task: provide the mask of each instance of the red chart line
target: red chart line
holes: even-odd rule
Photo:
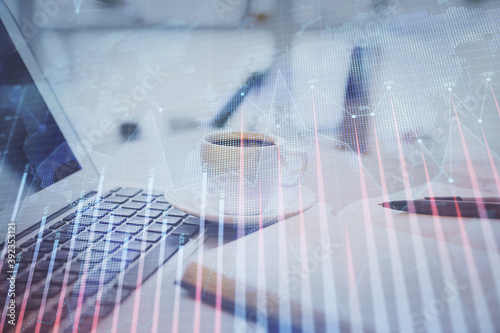
[[[498,280],[500,279],[500,273],[498,269],[498,264],[493,261],[493,257],[496,253],[495,241],[493,237],[494,233],[488,220],[487,219],[487,213],[484,204],[479,202],[477,203],[479,218],[479,223],[482,229],[488,253],[488,260],[490,263],[494,277],[495,284],[498,284]],[[450,92],[450,96],[457,123],[463,149],[466,161],[469,177],[473,191],[475,197],[481,197],[481,191],[480,191],[476,174],[461,125],[456,108],[453,97]],[[490,330],[492,329],[492,324],[489,317],[489,320],[485,321],[479,321],[479,325],[487,325]],[[465,226],[462,231],[464,237],[468,237],[465,232]],[[479,283],[479,284],[483,290],[482,283]],[[475,269],[473,273],[478,274]],[[477,287],[474,283],[472,287]],[[462,221],[461,217],[459,221]],[[468,239],[465,239],[468,243]],[[474,295],[478,297],[480,296]]]
[[[500,107],[498,102],[496,98],[495,91],[494,93],[493,87],[490,81],[490,87],[495,103],[499,116],[500,116]]]
[[[330,236],[328,228],[328,214],[326,208],[325,186],[324,181],[321,157],[319,143],[319,138],[317,126],[317,119],[314,94],[312,95],[313,109],[313,117],[315,141],[316,165],[318,192],[318,200],[320,223],[320,231],[324,241],[328,244],[330,244]],[[331,264],[325,263],[322,268],[323,280],[323,288],[325,293],[324,300],[326,331],[340,331],[339,323],[335,321],[335,318],[339,318],[339,314],[336,302],[332,301],[337,299],[336,292],[332,282],[334,278],[333,268]]]
[[[401,256],[398,248],[392,212],[387,209],[384,211],[388,227],[387,229],[390,255],[396,259],[391,261],[391,266],[393,274],[394,288],[396,289],[396,293],[400,295],[407,295],[407,289],[405,280],[400,269],[395,266],[395,262],[401,263]],[[389,192],[385,175],[385,172],[383,164],[375,121],[374,120],[373,125],[379,171],[380,175],[383,199],[385,201],[389,201]],[[398,311],[397,319],[400,331],[405,331],[402,320],[404,314],[412,313],[411,312],[410,306],[406,297],[403,297],[394,299],[397,305]]]
[[[393,95],[391,94],[390,96],[392,112],[397,140],[398,149],[405,194],[409,201],[412,197],[412,190],[409,177],[409,173],[406,162],[403,149],[402,139],[401,139],[393,101]],[[422,265],[422,269],[417,269],[418,279],[418,287],[420,288],[420,292],[421,301],[425,301],[427,299],[433,299],[436,292],[432,284],[428,265]],[[414,254],[414,258],[416,261],[424,259],[426,256],[423,243],[422,238],[417,236],[413,238],[412,242]],[[411,202],[408,206],[408,217],[411,235],[419,235],[419,229],[418,220],[415,214],[410,214],[415,211],[415,206]],[[441,322],[438,322],[439,327],[442,331]]]

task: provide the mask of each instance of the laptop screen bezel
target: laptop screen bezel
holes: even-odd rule
[[[21,199],[16,215],[14,211],[14,206],[8,207],[0,211],[0,244],[5,240],[7,231],[7,224],[12,221],[14,216],[16,235],[41,220],[45,216],[50,216],[67,205],[77,200],[90,191],[97,189],[99,177],[98,173],[67,116],[64,112],[51,87],[40,68],[34,55],[14,18],[5,4],[0,0],[0,19],[17,50],[36,86],[73,153],[77,152],[76,157],[82,169],[43,190]]]

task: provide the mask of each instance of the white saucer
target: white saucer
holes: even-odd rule
[[[271,214],[265,213],[261,216],[257,214],[240,216],[236,215],[230,215],[219,212],[219,196],[207,196],[206,202],[205,217],[206,221],[218,223],[222,216],[224,225],[239,225],[242,223],[250,227],[259,223],[260,219],[266,224],[277,221],[279,217],[277,213]],[[283,187],[284,195],[288,199],[284,204],[284,210],[283,215],[285,219],[292,217],[306,211],[314,205],[316,201],[316,196],[307,186],[302,186],[302,205],[300,204],[298,188],[291,189]],[[192,215],[200,217],[202,213],[200,200],[193,193],[195,188],[199,190],[199,187],[190,186],[174,191],[166,191],[165,196],[166,200],[173,206]]]

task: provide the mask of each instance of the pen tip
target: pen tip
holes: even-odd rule
[[[383,203],[380,203],[377,205],[382,206],[383,206]]]

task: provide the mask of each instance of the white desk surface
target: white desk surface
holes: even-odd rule
[[[249,72],[269,66],[274,44],[272,36],[264,31],[245,32],[243,39],[241,32],[221,32],[220,43],[214,43],[214,33],[185,34],[179,31],[167,35],[162,31],[153,31],[146,34],[127,31],[103,34],[98,32],[82,33],[47,32],[36,53],[63,106],[83,137],[101,120],[112,115],[108,107],[119,94],[130,94],[147,73],[148,68],[157,68],[168,73],[158,89],[149,91],[144,101],[130,112],[127,119],[141,122],[138,139],[123,143],[116,129],[93,146],[92,155],[98,170],[106,175],[106,185],[116,184],[145,186],[152,176],[156,189],[176,187],[184,174],[189,154],[196,154],[196,145],[204,133],[198,129],[175,131],[168,127],[168,119],[173,115],[187,115],[193,119],[211,117],[218,109],[213,96],[225,100]],[[398,154],[389,152],[381,143],[381,159],[377,157],[376,143],[363,158],[364,178],[359,177],[357,156],[336,148],[332,140],[322,140],[317,149],[311,144],[311,165],[303,183],[318,193],[318,174],[317,162],[321,162],[325,200],[334,215],[350,203],[363,199],[362,183],[366,188],[366,198],[382,196],[379,162],[383,163],[389,194],[405,189],[400,179],[402,175]],[[120,316],[116,322],[110,316],[98,327],[103,331],[110,331],[114,325],[118,331],[129,331],[134,324],[139,332],[149,332],[158,318],[158,331],[169,331],[177,326],[178,332],[191,332],[194,326],[193,317],[198,304],[174,283],[177,265],[174,259],[165,265],[156,276],[142,286],[139,303],[130,298],[120,306]],[[471,187],[467,171],[460,162],[455,162],[446,172],[433,161],[427,161],[430,173],[435,177],[435,181],[446,182],[452,171],[456,183],[463,187]],[[482,190],[492,191],[491,172],[486,154],[477,152],[477,157],[473,162]],[[221,315],[222,331],[252,332],[256,327],[224,311]],[[199,308],[202,331],[212,331],[217,313],[212,306],[202,303]],[[421,163],[412,169],[412,186],[427,182]],[[454,148],[454,161],[465,161],[460,144]],[[216,247],[216,238],[212,237],[206,240],[203,250]],[[135,304],[139,305],[137,323],[131,317]],[[160,301],[159,312],[155,313],[155,300]],[[414,142],[415,151],[420,152],[420,147]],[[176,304],[176,291],[181,295]]]

